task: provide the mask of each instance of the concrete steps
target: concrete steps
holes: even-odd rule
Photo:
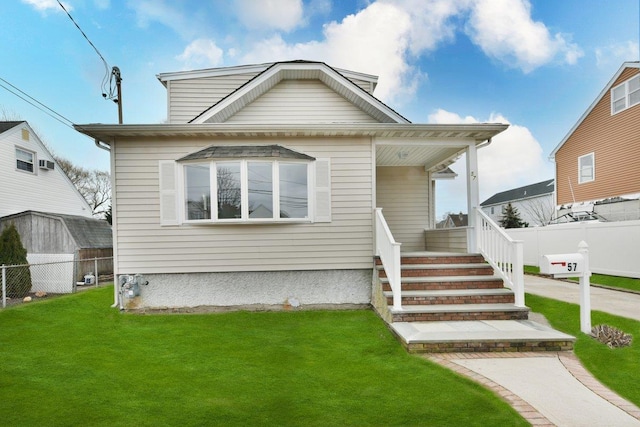
[[[378,296],[373,304],[407,350],[411,352],[562,351],[572,349],[575,338],[529,320],[529,308],[515,306],[513,292],[504,286],[503,280],[495,274],[492,267],[478,254],[459,254],[419,252],[415,253],[403,253],[401,257],[401,309],[393,308],[393,298],[389,283],[380,261],[376,259]]]

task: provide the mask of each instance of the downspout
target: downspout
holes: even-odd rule
[[[123,310],[122,304],[122,300],[121,289],[117,285],[116,281],[114,276],[114,303],[109,307],[116,308],[120,303],[120,309]],[[106,151],[111,152],[110,146],[106,142],[102,141],[95,137],[94,142],[97,147]]]

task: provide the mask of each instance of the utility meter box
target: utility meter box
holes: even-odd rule
[[[585,270],[584,256],[579,253],[574,253],[570,254],[564,254],[542,255],[540,263],[540,273],[562,278],[580,276]]]

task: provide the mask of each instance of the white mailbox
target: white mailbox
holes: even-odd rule
[[[574,277],[581,276],[585,271],[585,263],[584,256],[579,253],[573,253],[569,254],[563,254],[543,255],[540,264],[540,272],[543,274],[553,275],[555,277]]]

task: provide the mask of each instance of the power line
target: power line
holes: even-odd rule
[[[94,44],[88,37],[79,25],[74,19],[69,12],[61,2],[60,0],[57,0],[58,3],[63,10],[85,39],[94,50],[97,54],[103,63],[105,68],[105,74],[102,81],[101,86],[102,94],[104,98],[109,99],[113,99],[115,98],[112,84],[114,77],[114,72],[110,72],[109,66],[107,62],[103,56]],[[115,77],[119,79],[119,75]],[[109,84],[107,87],[107,80]]]
[[[0,77],[0,81],[1,81],[12,88],[10,88],[0,83],[0,86],[9,92],[38,109],[68,127],[75,130],[72,125],[74,124],[71,120],[47,106],[20,89],[6,80]]]

